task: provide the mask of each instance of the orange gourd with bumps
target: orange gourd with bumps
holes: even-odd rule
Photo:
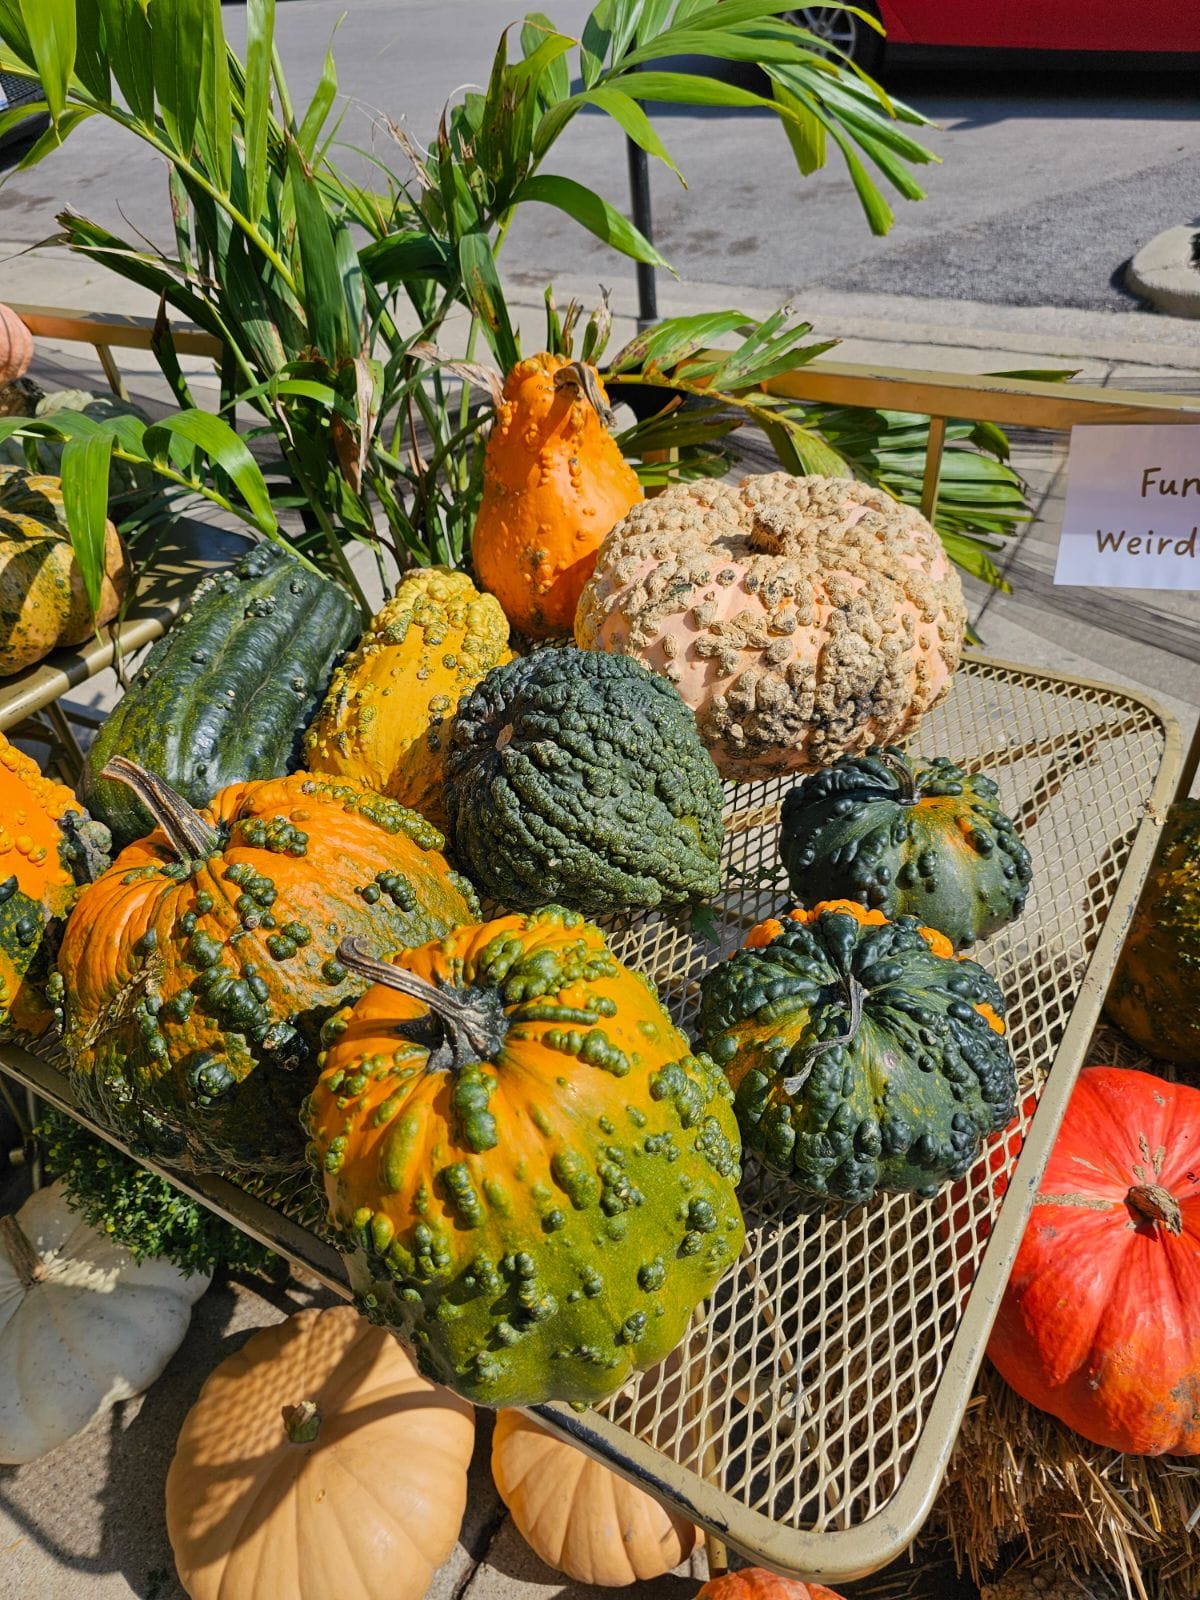
[[[45,964],[45,933],[68,914],[77,896],[80,884],[106,863],[109,835],[102,825],[88,822],[72,791],[42,774],[32,758],[15,748],[0,733],[0,1030],[35,1037],[44,1032],[53,1018],[39,974]]]
[[[512,624],[536,638],[572,632],[578,598],[592,571],[599,546],[609,532],[642,497],[641,486],[604,423],[607,396],[593,367],[543,352],[519,363],[509,374],[485,456],[483,496],[473,535],[473,559],[479,583],[499,599]]]

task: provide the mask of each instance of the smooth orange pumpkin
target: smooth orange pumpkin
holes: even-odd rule
[[[583,1584],[622,1587],[655,1579],[672,1570],[691,1554],[700,1532],[691,1522],[570,1444],[554,1436],[517,1411],[503,1410],[497,1415],[492,1448],[492,1473],[498,1490],[520,1534],[544,1563]]]
[[[88,601],[81,568],[67,532],[60,479],[0,467],[0,676],[13,674],[38,661],[57,647],[82,643],[99,626],[113,619],[132,580],[132,569],[114,523],[106,522],[104,569],[98,608],[94,616]]]
[[[1095,1443],[1123,1453],[1200,1455],[1200,1091],[1130,1069],[1096,1066],[1081,1073],[1051,1154],[988,1347],[989,1358],[1016,1393]]]
[[[108,835],[102,825],[88,822],[72,791],[41,773],[35,761],[0,736],[0,1028],[36,1038],[50,1025],[53,1016],[39,975],[45,934],[68,914],[78,895],[80,885],[107,863]]]
[[[212,1372],[182,1427],[166,1484],[167,1527],[180,1577],[192,1600],[420,1600],[457,1538],[466,1506],[467,1474],[475,1434],[471,1406],[419,1376],[400,1344],[344,1306],[321,1311],[307,1310],[258,1333]]]
[[[483,495],[472,538],[473,561],[480,584],[499,599],[512,624],[535,638],[572,632],[579,596],[593,569],[600,542],[642,496],[639,481],[603,422],[607,396],[594,367],[542,352],[520,363],[509,373],[485,454]]]
[[[34,349],[32,335],[24,322],[12,308],[0,303],[0,386],[23,377],[31,363]]]
[[[782,1578],[761,1568],[747,1568],[709,1581],[698,1592],[694,1600],[843,1600],[835,1592],[821,1585],[809,1585],[796,1580]]]

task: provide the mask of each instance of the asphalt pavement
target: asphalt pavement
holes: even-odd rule
[[[1170,67],[1096,66],[1079,57],[992,58],[982,54],[896,61],[884,70],[889,88],[938,123],[923,136],[942,163],[921,169],[929,198],[917,204],[896,200],[896,226],[885,240],[870,236],[840,157],[809,179],[798,176],[782,132],[770,112],[654,110],[660,131],[688,178],[687,190],[661,165],[651,175],[659,245],[686,281],[740,284],[789,296],[811,289],[855,290],[1016,306],[1060,306],[1130,313],[1139,306],[1111,282],[1115,270],[1146,240],[1167,226],[1200,218],[1196,165],[1200,150],[1194,57]],[[289,0],[278,9],[278,35],[297,99],[310,90],[340,17],[335,52],[347,105],[342,137],[404,170],[404,156],[383,128],[383,112],[420,141],[429,139],[446,98],[483,82],[501,29],[525,9],[515,0]],[[162,163],[99,117],[38,169],[14,175],[0,193],[0,253],[50,234],[55,211],[66,203],[129,234],[169,241],[169,215]],[[549,207],[530,206],[504,247],[504,270],[517,281],[589,274],[605,282],[606,262],[590,236]],[[576,177],[625,207],[628,196],[623,135],[605,117],[580,116],[552,154],[546,169]],[[590,8],[585,0],[541,0],[556,24],[577,32]],[[231,36],[244,38],[244,8],[236,3],[223,11]]]

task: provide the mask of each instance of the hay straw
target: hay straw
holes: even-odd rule
[[[921,1539],[948,1537],[960,1570],[968,1570],[977,1585],[1000,1564],[1005,1547],[1019,1542],[1034,1563],[1055,1568],[1065,1575],[1084,1573],[1099,1581],[1107,1574],[1121,1582],[1117,1593],[1131,1600],[1198,1600],[1200,1586],[1200,1463],[1179,1458],[1125,1456],[1093,1445],[1023,1402],[986,1366],[964,1422],[939,1500]]]

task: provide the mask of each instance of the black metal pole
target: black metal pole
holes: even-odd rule
[[[653,227],[647,154],[631,139],[627,138],[627,148],[633,224],[653,244]],[[658,320],[655,267],[647,263],[636,262],[638,296],[638,326],[641,331]]]

